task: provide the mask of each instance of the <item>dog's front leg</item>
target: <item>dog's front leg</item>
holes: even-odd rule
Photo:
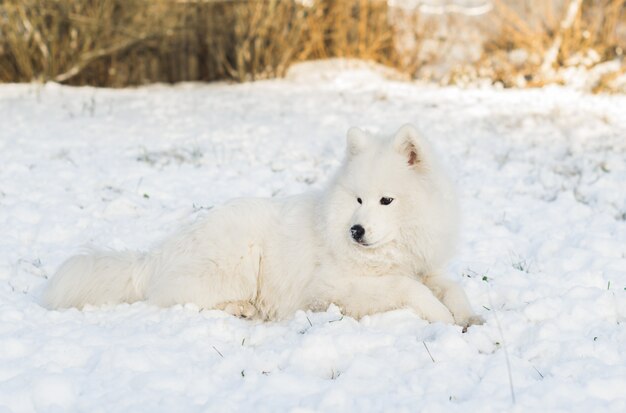
[[[484,320],[479,316],[474,313],[467,297],[463,289],[458,283],[448,279],[441,275],[437,274],[432,276],[425,277],[423,280],[427,287],[431,289],[435,295],[440,299],[451,312],[453,314],[455,322],[459,325],[467,327],[473,325],[483,324]]]
[[[449,310],[435,297],[431,290],[417,280],[402,276],[386,275],[388,276],[367,276],[341,277],[331,280],[325,287],[324,295],[332,302],[342,307],[346,314],[356,318],[360,318],[366,315],[401,308],[410,308],[414,310],[422,317],[431,322],[442,322],[450,324],[454,323],[453,317]]]

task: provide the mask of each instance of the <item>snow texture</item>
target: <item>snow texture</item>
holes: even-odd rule
[[[311,63],[298,68],[287,79],[241,84],[188,84],[119,90],[30,85],[0,85],[0,412],[159,412],[312,411],[467,412],[471,411],[626,412],[626,96],[593,96],[557,87],[532,90],[457,89],[394,81],[369,68],[322,71]],[[80,310],[48,311],[37,304],[46,279],[64,259],[86,245],[144,250],[214,205],[239,196],[279,196],[321,187],[337,167],[343,155],[346,131],[352,124],[389,133],[405,122],[413,122],[430,138],[455,175],[462,196],[463,238],[449,275],[460,278],[474,307],[488,322],[462,333],[460,327],[427,323],[406,309],[353,320],[334,307],[320,313],[299,312],[285,322],[263,323],[238,319],[219,311],[200,311],[192,305],[162,309],[139,303]]]

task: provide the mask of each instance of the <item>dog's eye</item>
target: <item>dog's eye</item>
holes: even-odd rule
[[[380,200],[380,204],[383,205],[388,205],[395,199],[388,197],[382,197]]]
[[[360,204],[362,204],[362,200],[359,196],[357,199],[357,202]]]

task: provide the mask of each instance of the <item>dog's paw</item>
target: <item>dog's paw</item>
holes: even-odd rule
[[[424,314],[425,318],[431,323],[436,322],[441,322],[445,324],[454,324],[455,320],[452,314],[445,306],[442,305],[438,308],[430,308],[427,314]]]
[[[469,327],[472,326],[477,325],[481,325],[485,323],[485,321],[483,317],[478,315],[470,315],[472,316],[467,316],[456,320],[457,324],[463,327],[463,332],[466,332]]]
[[[224,303],[217,307],[220,309],[234,316],[244,318],[251,318],[256,315],[257,311],[253,304],[247,301],[236,301]]]

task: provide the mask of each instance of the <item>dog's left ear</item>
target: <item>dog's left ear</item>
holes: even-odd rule
[[[405,124],[396,132],[393,145],[396,150],[406,157],[408,165],[412,167],[417,167],[423,164],[424,161],[425,149],[421,143],[421,139],[417,130],[412,124]]]
[[[356,127],[351,127],[347,133],[347,150],[349,154],[353,156],[358,154],[364,151],[368,144],[369,140],[368,134],[364,131]]]

